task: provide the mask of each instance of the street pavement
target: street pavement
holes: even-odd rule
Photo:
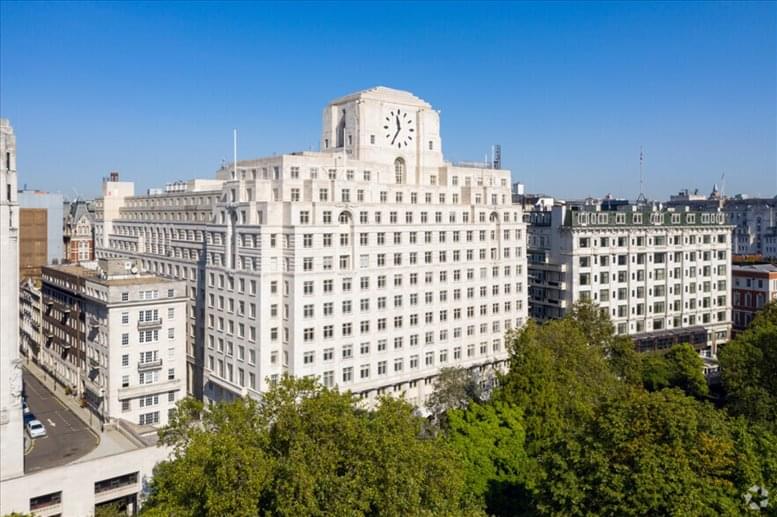
[[[33,472],[42,469],[69,463],[88,453],[96,447],[99,441],[97,437],[89,427],[71,411],[64,406],[41,382],[25,370],[23,376],[25,393],[29,407],[35,418],[41,421],[46,429],[48,436],[32,439],[32,444],[25,456],[25,472]]]

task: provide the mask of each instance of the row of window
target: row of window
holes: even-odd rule
[[[374,178],[371,170],[342,169],[321,167],[309,167],[307,176],[302,177],[300,166],[290,166],[288,170],[288,178],[293,179],[308,179],[312,180],[321,179],[371,182]],[[270,167],[266,167],[246,169],[238,169],[240,179],[247,179],[282,180],[282,169],[280,165],[275,165]],[[501,178],[488,174],[487,178],[468,176],[463,177],[464,186],[472,186],[473,181],[478,186],[507,186],[507,178]],[[457,175],[450,175],[450,186],[458,186],[461,178]],[[395,162],[395,174],[398,167],[403,167],[404,160],[400,158]],[[437,176],[432,176],[430,183],[434,185],[438,184]],[[433,150],[433,142],[431,139],[428,143],[428,149]],[[371,144],[375,144],[375,135],[370,135]],[[328,148],[328,138],[325,142],[325,148]],[[439,185],[445,185],[441,180]]]
[[[316,341],[316,327],[305,327],[303,331],[303,342],[310,343]],[[348,338],[354,335],[354,330],[352,322],[342,323],[339,337]],[[321,327],[323,339],[334,339],[335,325],[325,325]],[[490,332],[495,333],[502,331],[502,322],[496,320],[491,322]],[[427,331],[424,335],[424,343],[428,345],[433,344],[435,332]],[[403,316],[396,316],[393,321],[393,329],[403,329]],[[377,319],[377,331],[387,331],[387,319]],[[361,334],[369,334],[369,321],[361,321],[359,329]],[[449,338],[448,329],[440,329],[438,335],[440,341],[445,341]],[[479,325],[480,334],[489,333],[489,324],[484,322]],[[466,330],[466,336],[475,335],[476,325],[467,325]],[[453,329],[453,339],[460,338],[464,329],[458,327]],[[410,336],[410,346],[416,346],[420,335],[415,334]],[[410,326],[416,326],[418,322],[417,315],[411,315]],[[505,330],[509,330],[511,326],[511,320],[505,320]],[[427,313],[429,323],[433,320],[432,313]]]
[[[714,242],[713,237],[719,245],[727,243],[727,233],[718,233],[714,235],[706,233],[701,235],[676,235],[668,237],[660,235],[652,237],[642,236],[637,236],[630,238],[626,236],[612,237],[601,237],[597,238],[587,237],[579,237],[578,242],[579,248],[600,247],[627,247],[628,245],[640,247],[649,246],[664,246],[668,243],[676,246],[702,244],[710,244]]]
[[[714,259],[726,261],[728,254],[727,250],[719,250],[714,253],[710,251],[688,252],[679,252],[669,253],[663,252],[631,254],[631,263],[641,265],[648,263],[663,264],[669,262],[690,262],[703,261],[708,262]],[[596,255],[578,256],[578,262],[581,267],[590,267],[597,264],[601,266],[606,267],[612,264],[625,265],[628,261],[628,254],[620,254],[618,255]]]
[[[591,278],[596,283],[608,284],[612,282],[625,283],[629,281],[629,275],[627,270],[622,270],[615,272],[601,271],[597,274],[585,273],[578,273],[578,285],[591,285]],[[690,267],[683,272],[681,268],[669,269],[669,279],[693,279],[699,277],[725,276],[725,271],[727,266],[721,265],[716,268],[712,268],[708,266],[701,268]],[[666,270],[662,268],[648,271],[641,269],[631,272],[631,281],[644,281],[646,278],[650,280],[661,281],[666,280]],[[718,289],[723,290],[726,288],[726,280],[717,281]],[[710,284],[709,281],[704,284]]]

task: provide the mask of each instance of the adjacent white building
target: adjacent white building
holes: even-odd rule
[[[618,334],[631,335],[640,350],[662,349],[678,342],[691,342],[703,355],[716,356],[718,346],[729,338],[731,323],[731,228],[722,211],[701,212],[677,209],[665,209],[656,205],[587,202],[569,205],[557,203],[548,210],[537,210],[529,213],[529,270],[531,315],[540,320],[562,317],[577,300],[588,299],[606,310]]]
[[[0,119],[0,459],[0,481],[23,473],[23,435],[21,393],[22,395],[22,374],[19,356],[19,209],[17,198],[16,150],[16,141],[13,129],[7,119]]]
[[[186,281],[189,292],[190,389],[210,401],[258,393],[283,374],[318,377],[327,385],[337,385],[370,398],[385,392],[404,393],[413,402],[422,403],[441,367],[460,366],[489,370],[506,362],[505,331],[523,325],[527,315],[525,228],[520,207],[511,202],[510,173],[487,164],[457,165],[444,160],[438,111],[408,92],[379,87],[340,98],[325,107],[320,150],[237,162],[218,171],[215,179],[180,182],[137,196],[133,184],[111,177],[103,183],[103,197],[96,201],[96,247],[98,256],[134,257],[150,272]]]
[[[19,334],[20,338],[19,345],[20,351],[22,355],[29,359],[36,360],[40,352],[40,346],[42,342],[42,293],[35,280],[27,279],[21,283],[19,293]]]
[[[43,316],[43,344],[35,358],[37,363],[67,389],[81,397],[85,406],[104,422],[120,418],[141,425],[161,426],[167,424],[169,411],[175,407],[175,403],[186,395],[185,388],[186,357],[185,353],[186,295],[184,282],[159,277],[142,272],[134,260],[101,259],[98,263],[75,265],[47,266],[42,270]]]

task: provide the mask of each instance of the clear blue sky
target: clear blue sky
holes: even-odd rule
[[[317,147],[321,110],[330,99],[377,84],[410,90],[442,110],[443,150],[451,160],[481,159],[492,143],[502,143],[505,166],[532,191],[571,197],[610,194],[635,197],[638,192],[639,146],[645,145],[646,193],[658,199],[687,186],[708,191],[725,171],[727,192],[777,195],[777,6],[774,2],[738,3],[440,3],[168,3],[0,3],[0,114],[11,119],[18,137],[20,182],[36,188],[86,195],[98,194],[101,176],[114,169],[144,188],[179,179],[212,176],[222,159],[231,157],[232,127],[240,128],[240,159]]]

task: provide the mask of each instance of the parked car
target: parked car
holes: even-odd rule
[[[27,422],[26,426],[31,438],[35,438],[42,437],[46,436],[46,430],[43,424],[37,419],[34,419]]]
[[[31,412],[30,412],[23,415],[23,420],[25,425],[29,422],[36,419],[35,415]]]
[[[26,400],[23,399],[23,414],[27,415],[28,414],[30,413],[30,409],[28,405]]]

